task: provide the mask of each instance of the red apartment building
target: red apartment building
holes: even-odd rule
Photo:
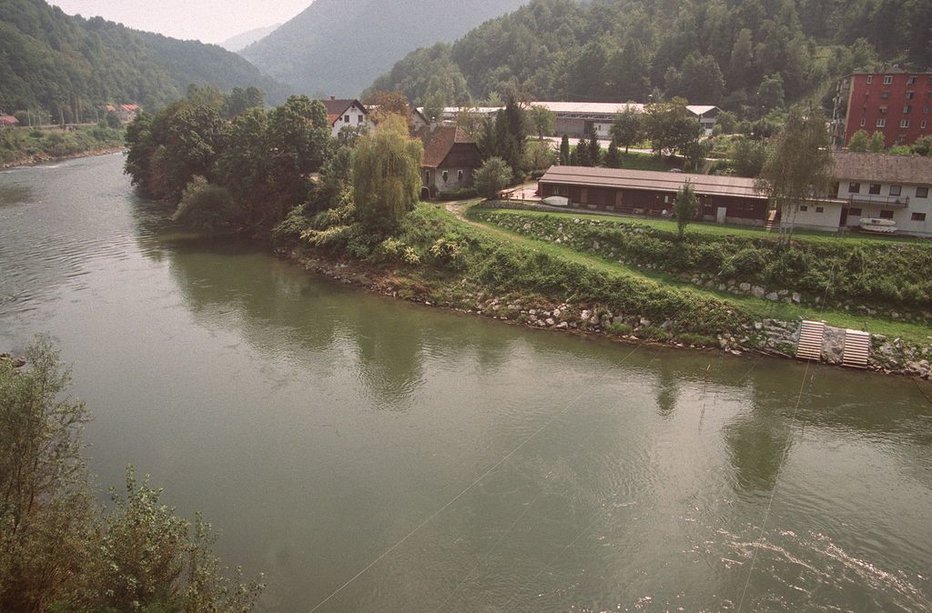
[[[932,134],[932,115],[929,110],[932,105],[932,72],[908,72],[894,70],[889,72],[877,73],[858,72],[851,75],[845,126],[845,145],[849,142],[853,134],[860,129],[865,130],[869,135],[876,131],[883,132],[887,148],[897,144],[912,144],[920,137]]]

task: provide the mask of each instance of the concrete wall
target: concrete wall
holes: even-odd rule
[[[782,223],[792,223],[795,228],[801,228],[837,232],[840,226],[842,206],[838,204],[825,203],[817,205],[811,204],[799,206],[794,215],[794,207],[785,206],[781,213]]]

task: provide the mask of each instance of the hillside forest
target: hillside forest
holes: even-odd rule
[[[571,0],[534,0],[513,13],[484,23],[453,44],[442,43],[410,53],[371,85],[373,90],[401,89],[417,105],[438,97],[448,104],[496,100],[501,93],[516,86],[533,98],[542,100],[645,101],[681,96],[694,104],[712,104],[754,119],[806,99],[830,103],[837,79],[856,70],[894,64],[923,68],[932,67],[932,3],[920,0],[671,0],[594,0],[582,3]]]

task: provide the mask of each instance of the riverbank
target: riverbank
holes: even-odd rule
[[[540,296],[503,295],[491,296],[480,287],[473,286],[464,280],[438,286],[436,282],[401,271],[381,268],[350,259],[337,258],[309,250],[295,250],[280,254],[295,261],[309,272],[374,293],[431,307],[437,307],[532,328],[584,335],[596,335],[627,343],[660,344],[680,349],[717,350],[737,356],[747,354],[794,359],[801,322],[765,318],[742,327],[745,334],[722,333],[715,337],[686,333],[675,336],[667,332],[663,322],[658,329],[651,320],[641,317],[634,325],[622,314],[613,314],[594,304],[564,302],[558,303]],[[932,380],[929,352],[898,339],[889,339],[881,335],[872,335],[872,354],[867,368],[878,373],[901,375]],[[827,326],[822,355],[826,364],[841,366],[843,350],[843,329]]]
[[[125,150],[123,130],[95,126],[93,127],[82,127],[72,131],[7,129],[0,132],[0,169],[29,166],[62,160],[111,154]]]

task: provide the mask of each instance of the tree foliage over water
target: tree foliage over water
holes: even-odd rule
[[[932,41],[928,29],[932,19],[932,3],[898,0],[842,0],[830,3],[818,0],[680,0],[661,2],[650,0],[595,0],[585,3],[568,0],[534,0],[514,13],[486,22],[450,46],[444,44],[412,53],[376,82],[383,89],[401,87],[419,105],[432,90],[427,76],[417,77],[427,56],[434,66],[442,66],[445,78],[457,82],[464,80],[473,99],[486,99],[516,83],[538,99],[648,101],[649,95],[684,96],[693,104],[714,104],[759,117],[763,110],[825,92],[820,89],[831,79],[874,64],[879,59],[932,66]]]
[[[161,490],[151,488],[147,481],[138,482],[130,468],[125,496],[114,496],[115,507],[104,513],[95,506],[83,457],[82,425],[89,419],[84,404],[65,395],[71,375],[47,340],[39,339],[27,349],[23,366],[6,357],[0,357],[0,567],[0,610],[24,612],[74,611],[250,611],[263,587],[257,583],[243,583],[225,578],[211,549],[213,539],[210,526],[198,516],[192,525],[159,501]]]

